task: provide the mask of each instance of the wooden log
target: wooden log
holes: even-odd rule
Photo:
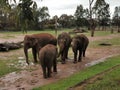
[[[101,43],[98,45],[105,46],[111,46],[113,44],[104,42],[102,43]]]

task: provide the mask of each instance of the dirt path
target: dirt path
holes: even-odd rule
[[[99,59],[110,55],[117,54],[119,53],[120,55],[120,47],[114,47],[116,48],[111,47],[99,48],[90,48],[88,47],[86,54],[87,57],[83,58],[83,61],[79,63],[75,64],[71,63],[73,62],[73,55],[70,56],[71,59],[67,60],[67,64],[63,65],[60,63],[58,63],[58,72],[57,74],[53,73],[52,77],[48,79],[44,79],[42,75],[42,71],[40,65],[34,65],[26,66],[25,69],[29,69],[29,72],[28,70],[24,70],[16,73],[17,72],[13,72],[0,78],[0,90],[30,90],[34,87],[36,87],[40,86],[54,82],[63,78],[65,78],[73,74],[74,73],[79,71],[85,68],[87,63],[89,63],[93,61],[99,60]],[[91,37],[93,38],[89,37],[89,39],[90,41],[101,40],[105,38],[106,39],[110,39],[116,37],[120,37],[118,34],[116,35],[113,34],[113,35],[101,37]],[[0,56],[3,57],[8,57],[8,58],[12,56],[14,53],[11,52],[13,51],[9,52],[8,51],[9,55],[6,53],[0,53]],[[16,40],[18,41],[21,40],[20,38],[17,38],[17,39],[13,40],[16,41]],[[0,39],[1,41],[3,40],[1,39]],[[22,52],[21,50],[20,52]],[[22,37],[23,39],[23,36]],[[18,40],[17,40],[18,39],[20,39]]]

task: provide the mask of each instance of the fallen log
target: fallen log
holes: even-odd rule
[[[113,44],[104,42],[102,43],[101,43],[98,45],[105,46],[111,46]]]
[[[19,41],[21,42],[13,43],[15,42],[10,43],[8,42],[0,43],[0,51],[7,51],[17,49],[22,48],[23,47],[22,43],[23,45],[23,41]]]

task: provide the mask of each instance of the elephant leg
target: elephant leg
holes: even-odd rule
[[[73,63],[77,63],[77,51],[75,51],[74,54],[74,59]]]
[[[63,64],[67,63],[65,61],[65,51],[64,51],[61,56],[62,61],[62,65]]]
[[[51,68],[49,67],[47,67],[47,76],[50,77],[51,77]]]
[[[37,63],[37,53],[36,48],[32,48],[33,57],[34,59],[34,63]]]
[[[82,50],[79,50],[79,53],[78,62],[80,62],[82,58]]]
[[[56,57],[53,62],[53,72],[57,72],[57,66]]]
[[[25,47],[24,46],[24,51],[26,59],[26,62],[29,66],[28,55],[28,51],[26,50],[29,50]]]
[[[84,48],[83,53],[83,57],[85,57],[85,55],[86,49],[88,45],[87,44]]]
[[[83,57],[85,57],[85,51],[87,50],[83,50]]]
[[[42,66],[43,73],[43,77],[46,78],[47,78],[46,69],[46,67],[44,66]]]
[[[68,52],[69,48],[67,47],[65,51],[65,58],[68,59]]]

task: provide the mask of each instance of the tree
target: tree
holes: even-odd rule
[[[84,13],[84,9],[82,5],[78,5],[80,6],[77,6],[76,10],[74,16],[75,14],[75,18],[77,27],[82,27],[84,25],[83,21]]]
[[[106,0],[97,0],[95,3],[94,7],[93,8],[95,12],[96,16],[97,20],[98,18],[99,24],[99,25],[103,26],[103,30],[104,28],[104,27],[108,25],[110,20],[110,11],[109,4],[104,1]]]
[[[83,18],[84,16],[84,9],[82,5],[81,5],[77,6],[77,8],[75,14],[74,14],[76,18]]]
[[[87,24],[87,20],[89,16],[89,14],[88,9],[84,9],[82,5],[81,5],[77,6],[77,8],[75,14],[74,13],[76,22],[77,27],[88,26]]]
[[[94,24],[95,26],[94,22],[95,23],[93,18],[92,17],[92,5],[94,1],[95,0],[89,0],[89,20],[91,33],[91,37],[95,36],[94,35],[95,27]]]
[[[48,21],[49,17],[50,17],[48,7],[41,7],[43,8],[39,8],[38,11],[38,17],[39,15],[38,19],[39,17],[40,27],[42,29],[44,29],[47,22],[45,21]]]
[[[1,15],[0,19],[1,17],[0,22],[2,30],[5,26],[6,27],[7,24],[8,14],[11,9],[9,2],[9,0],[0,0],[0,9]]]
[[[116,6],[115,9],[113,17],[113,24],[118,27],[118,32],[120,32],[120,6]]]
[[[64,28],[68,27],[68,22],[69,24],[68,19],[68,15],[66,14],[62,14],[59,18],[59,22],[62,26]]]
[[[23,32],[24,34],[24,32],[27,33],[27,29],[29,22],[33,21],[34,19],[33,13],[33,9],[36,5],[37,8],[37,6],[36,2],[35,2],[31,0],[20,0],[18,7],[19,7],[19,14],[18,12],[19,16],[18,14],[19,18],[21,27],[21,29]]]
[[[58,21],[60,25],[64,28],[70,28],[74,26],[75,26],[75,21],[74,16],[65,14],[63,14],[60,16]]]

